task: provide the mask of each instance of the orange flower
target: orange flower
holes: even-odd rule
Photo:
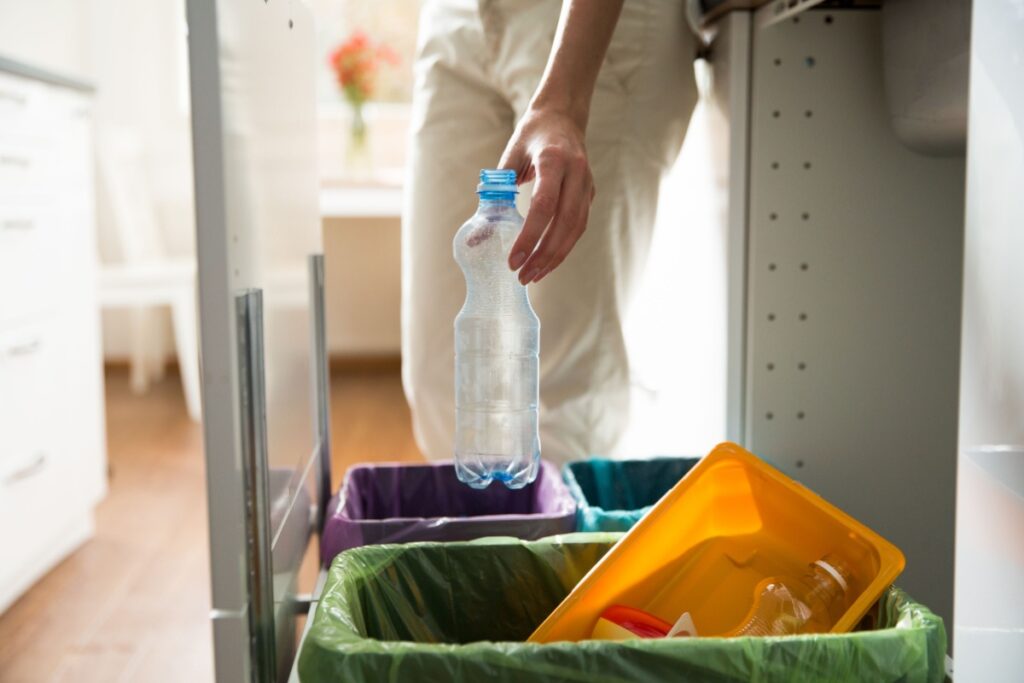
[[[382,43],[374,43],[362,30],[356,30],[342,43],[333,50],[329,57],[329,63],[335,72],[336,78],[345,98],[355,106],[359,106],[373,95],[376,84],[376,75],[381,64],[396,65],[399,61],[398,55],[388,46]]]

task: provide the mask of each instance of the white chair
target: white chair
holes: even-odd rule
[[[100,305],[105,308],[126,308],[131,310],[131,341],[130,364],[132,389],[137,393],[144,393],[153,379],[163,375],[164,353],[162,341],[153,334],[153,314],[155,307],[170,307],[177,356],[188,414],[195,422],[201,419],[196,286],[196,265],[194,259],[168,258],[162,240],[154,202],[147,186],[141,143],[137,137],[120,131],[101,137],[98,152],[100,179],[108,197],[115,241],[120,252],[120,262],[102,265],[99,277]]]

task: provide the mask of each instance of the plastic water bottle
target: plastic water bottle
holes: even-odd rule
[[[844,563],[833,555],[828,555],[808,566],[808,570],[800,577],[774,577],[763,580],[755,590],[754,605],[740,626],[723,635],[727,637],[756,636],[773,636],[795,634],[828,632],[841,617],[848,605],[850,574]]]
[[[529,302],[527,290],[507,264],[508,254],[524,223],[515,206],[516,176],[513,170],[482,170],[477,191],[480,201],[477,211],[454,235],[453,253],[465,276],[468,296],[455,321],[455,377],[456,397],[455,465],[458,478],[469,486],[483,489],[496,480],[515,490],[535,480],[539,465],[540,453],[538,427],[539,344],[540,322]]]

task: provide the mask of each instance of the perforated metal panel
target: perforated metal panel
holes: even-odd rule
[[[896,543],[907,554],[908,566],[899,583],[946,618],[951,618],[958,353],[964,181],[963,160],[927,158],[902,147],[890,128],[882,83],[880,13],[872,10],[812,11],[771,26],[757,20],[753,31],[747,287],[746,444]]]

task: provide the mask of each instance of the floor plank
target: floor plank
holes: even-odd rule
[[[96,536],[49,573],[0,617],[0,679],[3,683],[148,681],[212,681],[212,649],[208,617],[209,597],[205,478],[200,428],[187,419],[177,376],[171,375],[142,397],[131,395],[126,369],[110,368],[107,373],[107,402],[110,482],[108,495],[96,510]],[[332,461],[335,488],[346,467],[357,461],[421,460],[415,444],[397,370],[387,364],[367,367],[345,366],[332,374]]]

